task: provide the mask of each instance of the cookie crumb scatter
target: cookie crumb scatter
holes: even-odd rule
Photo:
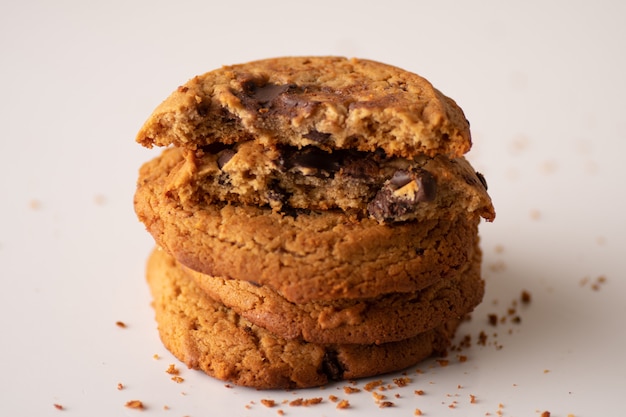
[[[265,406],[270,408],[276,406],[276,402],[274,400],[270,399],[261,399],[261,404],[263,404]]]
[[[125,328],[128,326],[122,321],[116,321],[115,325],[121,328]]]
[[[145,407],[141,400],[131,400],[127,402],[126,401],[125,407],[133,409],[143,410]]]
[[[64,409],[63,405],[56,403],[52,405],[58,410],[64,410]]]
[[[339,402],[336,407],[338,409],[346,409],[350,407],[350,402],[344,399]]]

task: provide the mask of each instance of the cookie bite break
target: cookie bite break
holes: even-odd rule
[[[258,388],[304,387],[402,369],[447,348],[461,318],[481,302],[484,291],[478,231],[480,220],[494,221],[495,213],[485,180],[463,156],[471,147],[470,127],[460,107],[419,75],[374,61],[333,57],[283,57],[223,67],[188,80],[157,107],[140,130],[135,140],[146,147],[163,146],[167,149],[141,167],[134,202],[135,211],[158,245],[148,265],[148,280],[155,299],[156,318],[163,343],[183,362],[221,379]],[[276,347],[269,352],[260,342]],[[402,352],[403,361],[393,357]]]

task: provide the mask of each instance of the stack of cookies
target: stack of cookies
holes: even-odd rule
[[[167,348],[185,364],[220,379],[255,388],[286,388],[318,386],[336,380],[359,378],[403,369],[447,349],[461,319],[482,301],[484,289],[478,233],[480,219],[494,220],[495,214],[484,179],[463,157],[471,145],[469,125],[460,107],[418,75],[377,62],[333,57],[286,57],[224,67],[189,80],[158,106],[136,137],[146,147],[167,146],[160,156],[141,167],[134,204],[137,215],[158,243],[148,262],[147,277],[153,296],[160,337]]]

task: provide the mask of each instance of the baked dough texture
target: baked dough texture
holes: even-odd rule
[[[481,221],[493,222],[496,214],[484,178],[464,157],[472,145],[469,123],[460,107],[419,75],[376,61],[336,57],[281,57],[222,67],[196,77],[181,85],[153,111],[135,138],[144,147],[162,146],[162,152],[140,168],[134,200],[135,213],[157,244],[147,264],[147,280],[153,296],[156,321],[163,344],[185,364],[220,379],[259,389],[309,387],[400,370],[447,350],[459,323],[480,303],[484,295],[478,230]]]
[[[393,66],[369,60],[337,57],[283,57],[224,67],[193,78],[173,92],[154,112],[137,135],[137,141],[146,146],[166,146],[171,144],[195,149],[216,142],[232,143],[253,138],[268,144],[285,144],[300,147],[311,144],[329,149],[353,149],[372,152],[380,148],[389,155],[408,157],[418,154],[460,157],[471,148],[469,123],[458,105],[433,87],[430,82],[420,76]]]
[[[456,318],[443,323],[436,328],[402,341],[382,344],[316,344],[297,339],[285,339],[257,326],[222,304],[212,299],[187,276],[173,258],[164,251],[156,249],[148,259],[147,278],[153,297],[159,333],[164,345],[177,357],[190,368],[199,369],[214,377],[240,385],[261,389],[292,388],[303,388],[323,385],[334,381],[371,376],[403,369],[432,355],[444,352],[459,322]]]

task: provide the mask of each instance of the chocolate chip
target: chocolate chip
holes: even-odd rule
[[[338,357],[337,352],[329,350],[325,352],[321,366],[321,372],[327,376],[328,380],[333,381],[338,381],[343,379],[344,369]]]
[[[331,176],[340,169],[342,160],[344,153],[338,151],[330,153],[313,146],[308,146],[298,150],[299,149],[292,147],[284,147],[281,152],[281,156],[278,163],[284,170],[296,169],[307,175],[314,175]]]
[[[234,150],[230,149],[226,149],[222,151],[221,151],[217,159],[217,164],[219,169],[221,170],[232,158],[236,153]]]
[[[360,156],[353,156],[351,155],[344,160],[343,165],[344,165],[341,171],[343,175],[367,182],[374,182],[379,170],[379,166],[373,159]]]
[[[408,215],[416,211],[420,203],[432,201],[436,197],[437,189],[437,182],[433,175],[429,172],[422,169],[410,171],[399,170],[395,172],[393,177],[383,185],[374,198],[368,205],[368,213],[377,220],[388,222],[401,221]],[[414,181],[416,186],[405,193],[401,193],[395,192],[410,185]]]
[[[246,81],[242,84],[243,90],[246,95],[262,105],[266,105],[276,99],[280,95],[292,88],[297,87],[293,84],[278,85],[271,83],[267,83],[262,80],[253,80],[255,79]]]
[[[419,170],[419,176],[414,180],[419,184],[419,189],[418,193],[416,197],[416,202],[428,202],[434,200],[436,196],[437,190],[437,182],[433,175],[429,172],[425,170]]]
[[[302,136],[304,137],[319,143],[324,144],[328,142],[332,134],[328,133],[323,133],[316,130],[313,130]]]
[[[399,170],[394,173],[394,174],[390,181],[392,185],[396,187],[396,188],[400,188],[406,185],[412,181],[413,181],[413,179],[409,173],[410,172],[408,172],[404,170]]]
[[[476,176],[477,176],[480,182],[483,186],[486,191],[488,188],[487,182],[484,176],[480,172],[476,172]]]
[[[232,93],[238,97],[244,107],[257,111],[263,109],[259,114],[262,118],[270,115],[279,114],[293,117],[299,110],[303,109],[308,112],[313,111],[314,108],[319,105],[318,101],[311,99],[310,93],[312,88],[302,87],[295,84],[275,84],[270,82],[264,78],[257,77],[248,79],[242,82],[240,91],[233,89]]]

